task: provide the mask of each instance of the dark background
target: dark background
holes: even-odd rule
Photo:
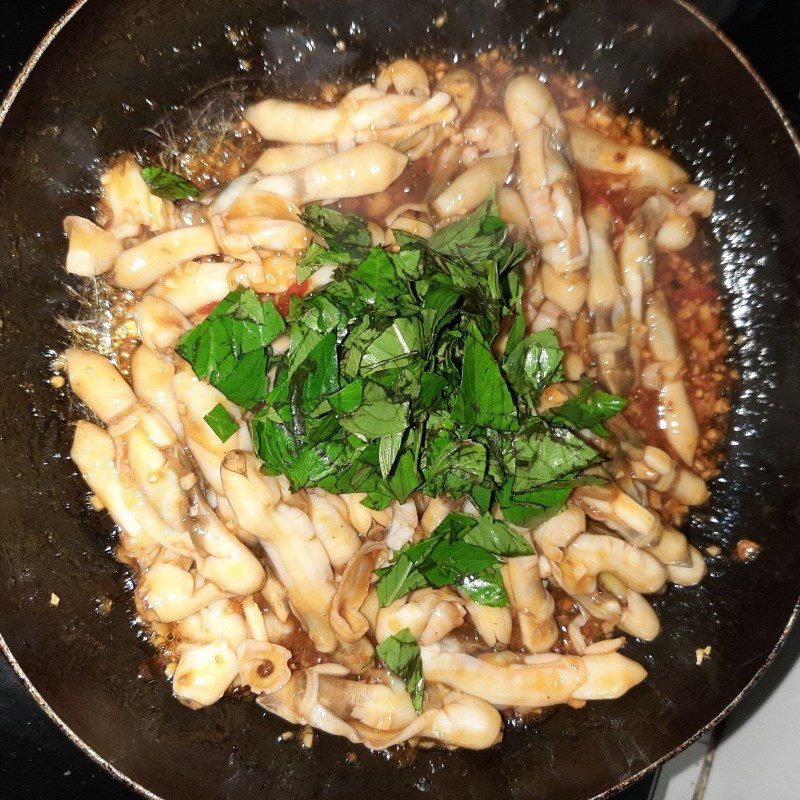
[[[36,705],[5,661],[0,656],[0,797],[18,800],[43,800],[53,798],[101,798],[105,800],[132,800],[135,796],[97,767],[60,733]],[[697,5],[719,23],[745,53],[770,86],[796,125],[800,126],[800,0],[698,0]],[[43,35],[63,11],[71,5],[70,0],[43,0],[39,2],[5,3],[0,15],[0,91],[5,91]],[[795,635],[757,689],[745,702],[729,725],[739,726],[746,721],[748,714],[785,674],[800,651],[800,635]],[[647,781],[618,796],[618,800],[646,800],[652,781]]]

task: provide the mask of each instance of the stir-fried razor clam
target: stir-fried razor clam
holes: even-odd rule
[[[675,275],[665,281],[664,264],[694,263],[689,246],[701,234],[696,219],[710,215],[714,192],[692,184],[685,169],[611,115],[590,110],[584,90],[564,78],[541,79],[488,57],[455,68],[398,59],[327,106],[269,97],[245,110],[244,119],[264,140],[238,176],[202,191],[180,176],[123,154],[104,171],[97,218],[66,217],[67,273],[107,283],[126,298],[120,329],[136,330],[124,359],[71,347],[62,361],[73,392],[96,420],[76,424],[71,457],[91,490],[93,505],[108,512],[118,529],[117,556],[133,569],[137,616],[161,649],[177,700],[197,710],[234,691],[251,694],[270,713],[379,750],[399,744],[487,749],[502,740],[504,715],[620,697],[645,679],[645,669],[619,652],[628,636],[650,642],[661,628],[647,595],[699,582],[707,571],[701,554],[678,529],[682,513],[708,499],[709,419],[692,384],[704,364],[678,330],[694,307],[673,315]]]
[[[201,309],[217,303],[224,298],[233,287],[229,283],[229,277],[235,262],[201,262],[189,261],[169,273],[148,289],[147,294],[159,297],[167,301],[185,316],[190,317]]]
[[[375,636],[379,643],[404,629],[409,629],[420,644],[434,644],[462,625],[466,613],[463,599],[449,589],[434,589],[426,588],[412,593],[379,610],[377,614],[375,626]]]
[[[131,154],[125,154],[116,160],[100,179],[102,194],[99,207],[99,221],[103,228],[119,240],[140,236],[143,228],[153,233],[158,233],[170,230],[178,226],[178,215],[172,202],[153,193],[141,174],[141,167]]]
[[[552,654],[511,657],[501,660],[490,653],[484,657],[468,655],[449,642],[422,647],[423,674],[427,680],[445,685],[488,702],[498,708],[519,707],[541,708],[577,700],[613,699],[620,696],[645,678],[645,670],[637,663],[615,652],[580,656],[564,656]]]
[[[355,147],[292,172],[279,175],[266,176],[256,182],[249,191],[271,192],[301,205],[316,201],[332,201],[347,197],[356,197],[381,192],[397,179],[407,164],[407,156],[386,145],[374,142]]]
[[[684,360],[677,339],[675,328],[668,312],[663,294],[656,292],[649,298],[646,317],[650,350],[654,360],[647,368],[643,381],[647,387],[656,389],[659,393],[658,407],[668,442],[677,455],[689,466],[693,463],[699,435],[698,425],[683,380]]]
[[[504,569],[504,582],[508,592],[511,607],[516,611],[518,624],[523,645],[531,653],[549,652],[558,637],[558,630],[554,616],[555,604],[542,579],[539,567],[539,558],[534,555],[510,559]]]
[[[625,144],[610,138],[590,128],[576,125],[568,128],[569,139],[575,161],[582,168],[609,174],[624,180],[624,186],[631,189],[647,189],[668,191],[679,185],[686,183],[689,176],[682,168],[669,158],[649,147]]]
[[[188,319],[165,299],[155,296],[145,296],[137,303],[134,314],[140,338],[146,346],[162,357],[168,356],[173,351],[180,336],[192,327]]]
[[[697,235],[693,215],[707,217],[711,213],[714,197],[712,191],[688,183],[688,174],[666,155],[644,146],[623,144],[585,127],[571,126],[569,137],[576,163],[587,170],[603,174],[612,187],[625,189],[631,197],[640,197],[640,203],[625,226],[619,245],[619,269],[622,287],[627,298],[631,325],[629,334],[619,331],[614,337],[604,336],[601,340],[602,348],[591,342],[592,354],[598,358],[601,379],[614,390],[609,380],[614,380],[606,365],[609,353],[631,355],[634,385],[639,381],[640,355],[645,335],[644,314],[648,297],[654,288],[656,258],[658,252],[680,251],[689,246]],[[600,252],[604,261],[609,260],[612,254],[600,237],[601,227],[609,229],[593,210],[587,217],[591,229],[595,228],[592,241],[592,260],[602,269]],[[630,387],[623,383],[619,393],[626,394]],[[622,345],[627,338],[627,348]]]
[[[142,344],[136,348],[131,357],[130,367],[133,390],[143,403],[150,406],[153,410],[161,414],[168,423],[179,441],[184,440],[184,431],[173,386],[175,367],[172,362],[162,359],[148,345]]]
[[[109,279],[113,285],[126,289],[141,290],[147,288],[183,263],[205,256],[219,254],[219,246],[210,225],[200,225],[172,230],[159,234],[124,251],[117,258]]]
[[[483,642],[490,648],[506,646],[510,645],[513,629],[513,618],[510,608],[504,607],[491,607],[470,600],[466,605],[467,614],[469,618]]]
[[[619,270],[613,248],[613,222],[610,212],[603,206],[596,205],[588,208],[586,214],[590,244],[589,269],[589,282],[587,306],[591,315],[593,328],[589,338],[589,349],[592,356],[597,362],[598,379],[613,393],[620,396],[628,396],[635,384],[634,368],[629,349],[629,311],[627,297],[619,282]]]
[[[332,603],[330,618],[332,628],[340,641],[350,643],[360,640],[369,631],[369,620],[360,610],[367,598],[374,569],[386,559],[386,546],[379,542],[366,542],[350,561],[342,576]]]
[[[336,589],[330,562],[324,548],[316,535],[312,521],[301,509],[283,502],[279,484],[274,478],[267,478],[260,473],[258,459],[240,451],[231,451],[222,463],[222,485],[241,526],[260,541],[268,554],[278,577],[285,586],[291,607],[304,625],[316,647],[322,652],[329,652],[336,648],[337,641],[330,622],[330,609]]]
[[[708,499],[708,490],[702,478],[678,462],[662,449],[645,443],[637,430],[620,415],[609,421],[608,427],[614,435],[625,460],[630,477],[672,497],[679,502],[688,506],[701,505]]]
[[[457,118],[458,110],[446,92],[438,90],[431,93],[427,75],[420,65],[408,60],[394,62],[379,73],[374,85],[364,85],[351,90],[334,108],[319,108],[305,104],[277,99],[267,99],[249,108],[244,117],[264,139],[283,143],[314,145],[335,144],[341,149],[347,149],[355,144],[373,141],[385,143],[408,152],[412,159],[426,154],[448,133],[447,129]]]
[[[318,489],[307,491],[308,513],[320,541],[325,549],[332,566],[339,573],[343,573],[362,545],[358,531],[351,520],[348,506],[341,496],[333,495]],[[371,522],[367,527],[371,527]]]
[[[483,749],[496,743],[501,737],[502,721],[499,713],[489,704],[473,696],[452,691],[442,692],[421,715],[416,715],[402,684],[394,676],[377,673],[370,683],[347,680],[341,670],[334,665],[321,665],[294,674],[290,682],[281,691],[259,699],[259,705],[295,724],[309,724],[374,749],[383,749],[410,740],[428,740],[450,747]]]
[[[472,115],[463,128],[462,133],[467,144],[461,154],[461,161],[468,166],[433,202],[434,209],[440,217],[466,216],[481,204],[491,191],[503,185],[509,176],[514,162],[515,140],[509,123],[500,113],[483,110]]]
[[[68,273],[84,277],[95,277],[109,271],[113,267],[123,248],[120,240],[91,221],[78,216],[67,216],[64,221],[64,231],[70,241],[65,265]]]
[[[509,82],[504,94],[504,106],[519,143],[519,188],[526,205],[541,252],[541,279],[545,297],[559,307],[570,319],[575,317],[586,299],[587,286],[586,273],[589,251],[588,233],[581,212],[581,201],[569,150],[566,128],[552,96],[544,84],[531,75],[520,75]]]
[[[321,161],[335,154],[336,150],[332,145],[290,145],[267,148],[253,165],[253,169],[265,176],[272,175],[280,175],[293,172]]]
[[[77,424],[70,455],[96,498],[114,519],[120,530],[120,544],[126,554],[140,564],[146,567],[156,559],[161,546],[147,533],[135,512],[126,501],[124,488],[116,463],[116,455],[113,440],[103,429],[85,420],[80,420]]]

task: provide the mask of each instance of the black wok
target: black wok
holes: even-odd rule
[[[780,110],[741,57],[691,9],[665,0],[484,1],[244,0],[93,0],[77,6],[46,40],[6,100],[0,138],[0,626],[2,649],[48,713],[98,761],[141,792],[174,800],[186,798],[408,798],[424,792],[433,800],[506,797],[569,800],[606,796],[669,757],[726,714],[770,662],[796,612],[800,586],[797,483],[800,478],[800,290],[796,260],[800,251],[800,158]],[[359,750],[354,764],[344,760],[349,744],[320,734],[311,752],[276,740],[287,725],[246,702],[229,700],[203,712],[192,712],[172,701],[167,682],[137,677],[148,649],[132,632],[124,569],[110,558],[109,521],[86,511],[85,489],[67,455],[71,433],[69,400],[48,385],[50,358],[66,339],[55,318],[75,316],[76,303],[61,268],[64,247],[59,224],[66,213],[90,214],[98,160],[122,148],[154,146],[151,129],[166,114],[177,126],[217,101],[220,82],[231,79],[236,96],[296,89],[339,73],[362,74],[381,58],[406,52],[461,53],[505,43],[522,43],[527,59],[558,53],[569,69],[587,69],[616,102],[666,133],[667,143],[719,194],[713,225],[720,246],[720,280],[736,339],[735,356],[742,378],[728,437],[729,458],[714,484],[711,503],[692,518],[688,531],[696,544],[719,543],[727,554],[742,536],[762,542],[761,555],[748,565],[723,557],[711,561],[711,573],[699,589],[674,588],[656,601],[664,632],[653,644],[630,644],[627,652],[647,665],[650,679],[617,701],[560,711],[532,730],[509,730],[502,745],[484,753],[421,751],[412,765],[400,768],[381,755]],[[696,667],[695,648],[711,646],[711,659]],[[97,612],[104,597],[112,600],[110,614]],[[49,605],[51,591],[61,597],[58,608]]]

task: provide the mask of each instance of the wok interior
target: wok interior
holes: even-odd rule
[[[221,12],[217,3],[195,2],[191,13],[163,2],[150,2],[141,10],[89,5],[55,40],[21,92],[0,132],[3,242],[2,268],[3,472],[0,629],[24,671],[67,725],[130,778],[169,798],[189,797],[202,784],[204,795],[248,797],[274,786],[294,797],[351,795],[353,788],[406,797],[409,783],[438,796],[511,794],[579,799],[599,793],[661,758],[717,715],[753,677],[778,639],[798,595],[800,552],[793,529],[796,513],[792,488],[799,468],[791,428],[797,418],[798,288],[793,272],[798,245],[797,154],[765,97],[731,54],[691,15],[657,0],[634,4],[622,1],[548,5],[529,3],[416,3],[413,15],[391,4],[239,2]],[[712,559],[710,578],[698,589],[672,590],[656,603],[665,631],[656,642],[629,654],[649,667],[650,680],[621,700],[577,712],[562,710],[532,731],[508,732],[503,749],[479,754],[425,752],[402,774],[379,756],[360,752],[355,767],[344,760],[349,744],[321,736],[310,754],[275,741],[286,725],[245,703],[225,703],[199,715],[168,702],[168,684],[134,678],[148,651],[131,633],[122,570],[108,557],[109,527],[85,511],[84,490],[65,454],[71,433],[63,402],[47,383],[51,343],[63,340],[54,317],[76,313],[58,261],[64,245],[56,232],[64,213],[89,213],[93,160],[135,143],[152,146],[150,128],[167,111],[225,77],[244,94],[292,91],[341,71],[357,77],[381,58],[406,52],[462,52],[524,39],[527,59],[559,53],[568,69],[588,69],[624,111],[627,106],[668,136],[667,144],[719,193],[714,232],[722,243],[721,275],[737,334],[742,388],[731,419],[730,456],[706,511],[695,516],[690,533],[696,544],[716,542],[728,552],[740,537],[763,543],[759,558],[750,565]],[[189,103],[193,114],[208,108],[210,92]],[[711,646],[711,659],[696,667],[695,648]],[[96,611],[105,597],[113,600],[109,614]],[[57,609],[48,604],[51,591],[62,599]],[[179,126],[188,112],[169,112]]]

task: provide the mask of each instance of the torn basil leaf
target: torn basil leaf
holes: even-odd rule
[[[405,545],[395,555],[393,563],[376,571],[378,578],[376,589],[379,604],[382,608],[412,591],[427,587],[438,588],[451,584],[477,603],[493,606],[507,606],[509,601],[502,580],[500,569],[502,558],[534,554],[533,548],[526,539],[510,529],[505,522],[492,519],[488,513],[477,519],[465,514],[449,513],[427,539]]]
[[[238,424],[222,404],[218,403],[209,413],[204,416],[205,421],[222,442],[226,442],[239,428]]]
[[[182,176],[156,165],[149,165],[140,169],[141,176],[153,194],[162,199],[174,201],[198,197],[201,191],[191,182]]]
[[[376,654],[388,669],[404,681],[415,711],[420,714],[423,707],[425,683],[423,678],[421,652],[419,646],[408,628],[404,628],[378,644],[375,650]]]
[[[452,416],[454,420],[468,426],[476,425],[501,431],[514,431],[518,426],[517,411],[508,387],[501,373],[500,366],[492,354],[490,348],[474,323],[468,328],[462,363],[461,383],[452,408]]]
[[[551,328],[523,337],[505,356],[503,369],[511,387],[516,393],[530,408],[534,408],[542,391],[549,385],[563,380],[561,365],[563,354],[558,344],[555,332]],[[519,329],[515,326],[509,339],[509,343],[517,339]]]
[[[605,392],[593,386],[586,380],[581,380],[579,387],[578,395],[565,401],[562,405],[550,410],[547,415],[552,424],[563,425],[577,430],[588,429],[597,435],[603,437],[608,435],[602,423],[614,415],[623,411],[627,404],[625,399]]]
[[[486,513],[481,516],[470,530],[465,533],[464,540],[469,543],[482,547],[494,555],[506,557],[533,555],[534,551],[530,543],[520,534],[514,531],[503,521],[494,519],[490,514]]]
[[[503,583],[501,572],[495,564],[480,572],[467,575],[457,580],[454,585],[470,599],[482,605],[493,607],[505,607],[509,605],[509,599]]]
[[[214,307],[204,321],[181,336],[176,345],[176,352],[190,364],[198,377],[206,379],[230,400],[247,409],[252,408],[264,399],[266,392],[266,348],[284,329],[284,321],[270,302],[262,303],[251,289],[239,289],[230,293]]]

